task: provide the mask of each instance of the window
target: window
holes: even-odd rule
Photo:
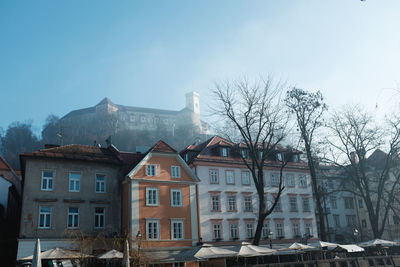
[[[218,194],[212,194],[211,197],[211,211],[216,211],[214,212],[221,211],[220,208],[220,195]]]
[[[187,152],[184,156],[186,162],[190,161],[189,160],[189,156]]]
[[[105,222],[105,209],[103,208],[95,208],[95,228],[104,228]]]
[[[330,204],[332,209],[337,209],[337,203],[336,198],[335,196],[331,196],[330,199]]]
[[[241,149],[241,154],[242,158],[247,158],[247,151],[245,149]]]
[[[80,181],[81,175],[80,173],[72,172],[69,175],[69,192],[79,192],[80,190]]]
[[[241,173],[242,181],[242,185],[250,185],[250,175],[248,171],[242,171]]]
[[[310,212],[310,204],[309,199],[308,197],[304,197],[303,199],[302,197],[303,207],[303,212]]]
[[[299,161],[299,155],[298,154],[294,154],[293,157],[293,162],[298,163]]]
[[[270,232],[268,223],[264,223],[262,230],[262,237],[264,238],[268,238],[269,236],[269,232]]]
[[[156,176],[157,172],[157,168],[155,164],[150,164],[152,165],[146,165],[146,175],[149,176]]]
[[[278,161],[282,161],[283,159],[282,153],[277,153],[277,157]]]
[[[174,264],[173,262],[173,267],[185,267],[185,262],[175,262]]]
[[[282,212],[281,198],[280,197],[274,209],[274,211],[278,212]]]
[[[294,175],[292,174],[287,174],[286,176],[287,182],[287,186],[290,187],[295,187],[295,182]]]
[[[210,169],[209,171],[210,183],[213,184],[217,184],[219,183],[218,174],[218,170],[214,169]]]
[[[184,239],[184,225],[183,220],[171,220],[171,227],[172,239],[175,240],[179,240]]]
[[[291,196],[289,197],[290,207],[290,211],[292,212],[296,212],[298,211],[297,206],[297,197],[295,196]]]
[[[97,174],[96,174],[95,191],[97,193],[105,193],[105,188],[106,190],[105,183],[105,175]]]
[[[230,227],[230,231],[231,239],[238,239],[238,227],[237,222],[230,222],[229,227]]]
[[[363,200],[362,199],[358,199],[359,208],[363,208],[364,204],[363,206]]]
[[[226,184],[235,184],[234,172],[232,171],[226,171]]]
[[[45,206],[40,206],[39,209],[39,219],[38,228],[45,229],[49,229],[51,226],[51,217],[52,211],[51,207]]]
[[[147,189],[146,187],[146,205],[149,206],[158,206],[158,188],[152,188],[148,187]]]
[[[78,228],[79,226],[79,209],[77,208],[68,208],[68,220],[67,227],[70,228]]]
[[[293,238],[296,238],[301,236],[300,231],[299,223],[297,222],[293,222],[292,225]]]
[[[312,223],[310,222],[305,222],[305,234],[311,237],[312,235]]]
[[[46,191],[51,191],[53,190],[54,172],[52,171],[42,171],[42,177],[41,190]]]
[[[367,228],[367,223],[365,219],[363,219],[362,222],[362,228]]]
[[[352,227],[355,226],[355,215],[346,215],[346,219],[347,225],[348,227]]]
[[[213,236],[215,240],[220,240],[222,239],[221,230],[221,223],[219,222],[215,222],[212,224]]]
[[[253,238],[253,228],[254,226],[252,222],[247,222],[246,225],[246,237],[249,238]]]
[[[225,157],[229,156],[228,155],[228,149],[226,147],[222,147],[221,152],[222,152],[222,156]]]
[[[174,207],[182,207],[182,190],[180,189],[171,189],[171,206]]]
[[[334,223],[336,228],[342,227],[340,225],[340,215],[333,215]]]
[[[279,175],[276,173],[271,173],[271,186],[276,187],[280,186],[279,185]]]
[[[284,238],[285,234],[284,236],[284,232],[283,223],[282,222],[278,222],[276,223],[276,227],[277,237],[280,238]]]
[[[250,195],[245,195],[244,198],[244,211],[247,212],[252,212],[253,210],[252,200],[252,196]]]
[[[171,166],[171,174],[172,178],[180,178],[180,167],[178,166]]]
[[[345,210],[346,209],[354,209],[354,207],[353,198],[351,197],[344,197]]]
[[[228,211],[232,212],[237,211],[236,199],[236,195],[228,195]]]
[[[159,238],[159,220],[151,219],[150,220],[146,220],[146,239],[151,240],[158,240]]]
[[[306,176],[304,175],[300,175],[299,181],[300,183],[300,187],[303,188],[307,188],[307,183]]]

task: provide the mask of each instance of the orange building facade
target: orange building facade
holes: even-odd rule
[[[126,176],[123,185],[123,231],[130,234],[134,240],[139,232],[141,235],[141,248],[146,249],[157,248],[190,247],[198,244],[198,217],[197,208],[196,185],[199,180],[189,167],[176,151],[162,141],[159,141],[129,172]]]

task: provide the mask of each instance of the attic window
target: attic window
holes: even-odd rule
[[[283,160],[282,153],[277,153],[277,158],[280,162],[281,161]]]
[[[223,157],[227,157],[228,155],[228,151],[226,147],[222,147],[221,152],[222,150],[222,155]]]
[[[247,158],[247,153],[246,149],[241,149],[241,154],[242,158]]]
[[[299,161],[299,155],[298,154],[294,154],[293,157],[293,162],[298,163]]]
[[[187,152],[184,156],[186,162],[190,161],[189,160],[189,156]]]

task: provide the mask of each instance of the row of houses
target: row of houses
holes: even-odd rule
[[[257,220],[258,197],[249,171],[243,163],[239,153],[243,156],[248,151],[218,136],[214,136],[205,142],[188,147],[179,153],[163,141],[159,141],[145,153],[122,152],[112,145],[106,148],[77,145],[55,146],[48,145],[44,149],[21,155],[21,169],[23,180],[23,190],[22,207],[17,259],[21,259],[32,254],[35,239],[40,237],[42,249],[71,246],[68,233],[76,231],[89,235],[103,234],[108,237],[130,235],[134,241],[137,235],[141,237],[140,247],[145,250],[163,250],[174,251],[195,246],[202,242],[213,243],[219,245],[250,241],[254,236]],[[309,238],[317,238],[317,230],[312,192],[307,164],[300,159],[298,150],[287,153],[287,149],[279,146],[266,165],[264,171],[267,205],[273,201],[278,189],[280,160],[284,154],[288,163],[284,170],[285,190],[273,213],[265,220],[262,234],[263,242],[293,242],[305,236]]]

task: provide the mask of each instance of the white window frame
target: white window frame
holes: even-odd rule
[[[300,227],[300,226],[299,222],[293,222],[292,224],[292,228],[293,238],[295,238],[301,236]]]
[[[183,240],[184,238],[184,220],[182,219],[172,219],[171,222],[171,240]],[[175,231],[174,224],[180,224],[181,226],[181,236],[179,237],[175,237]]]
[[[290,212],[298,212],[298,209],[297,196],[289,196],[289,200]]]
[[[253,212],[253,210],[252,195],[244,195],[243,198],[244,208],[244,212]]]
[[[51,228],[52,214],[52,207],[48,206],[39,206],[38,226],[39,229],[49,229]],[[42,215],[43,217],[43,226],[40,225],[40,221]],[[41,211],[42,208],[49,209],[49,211]],[[48,227],[47,224],[47,220],[49,220]]]
[[[264,222],[262,229],[262,237],[264,238],[268,238],[270,234],[269,224],[266,222]]]
[[[160,220],[158,219],[146,219],[146,239],[149,240],[159,240],[160,238]],[[157,228],[155,233],[157,236],[155,239],[154,236],[150,237],[149,227],[149,223],[154,224],[155,224]],[[152,236],[154,233],[153,231]]]
[[[276,228],[276,237],[279,238],[283,238],[285,237],[284,226],[283,222],[278,222],[275,224]]]
[[[171,166],[171,177],[174,178],[181,178],[181,175],[180,166]]]
[[[42,170],[41,190],[44,191],[53,191],[54,189],[54,173],[56,173],[52,170]],[[44,174],[45,172],[52,173],[52,177],[45,177]],[[49,183],[51,180],[51,188],[49,187]],[[44,183],[44,181],[46,181],[45,185],[47,186],[43,187]]]
[[[159,189],[155,187],[146,187],[146,206],[159,206]],[[150,203],[150,197],[149,199],[150,194],[149,196],[150,191],[156,191],[156,195],[155,200],[156,203]]]
[[[231,239],[238,239],[239,237],[238,227],[238,223],[236,222],[229,222],[229,227],[230,235]]]
[[[67,218],[67,228],[70,229],[75,229],[79,228],[80,222],[80,209],[75,207],[68,207]],[[69,223],[69,219],[71,215],[72,217],[72,224],[70,227]],[[77,213],[75,212],[71,212],[70,209],[77,209]],[[77,219],[77,223],[75,226],[75,222]]]
[[[311,211],[310,202],[310,198],[308,197],[303,197],[302,200],[303,208],[303,212],[309,212]]]
[[[249,239],[254,237],[254,223],[252,222],[246,222],[246,237],[249,238]]]
[[[279,185],[279,175],[276,173],[272,173],[270,174],[271,182],[271,186],[274,187],[278,187]]]
[[[98,193],[105,193],[106,191],[106,175],[104,174],[99,174],[101,173],[97,174],[96,173],[95,182],[95,192]],[[98,177],[99,178],[101,177],[105,179],[102,181],[98,181]],[[103,190],[101,190],[101,185],[103,185]],[[99,183],[99,190],[96,189],[98,189],[97,186]]]
[[[146,175],[149,176],[157,176],[157,165],[155,164],[147,164],[146,167]]]
[[[295,179],[293,174],[286,174],[287,186],[290,187],[295,187]]]
[[[219,173],[218,169],[209,169],[210,184],[219,184]],[[215,181],[214,179],[215,177]]]
[[[105,218],[106,220],[105,208],[103,207],[95,207],[95,221],[94,228],[97,229],[104,229],[105,227]],[[103,224],[102,226],[100,225],[101,219],[99,218],[103,217]],[[102,212],[97,212],[96,209],[102,209]],[[98,224],[97,226],[95,225]]]
[[[211,196],[210,194],[211,202],[211,211],[216,212],[220,212],[221,210],[221,198],[220,194],[212,194]],[[214,200],[214,198],[215,197],[218,199]],[[214,207],[218,207],[216,208],[218,209],[214,209]],[[216,205],[214,206],[214,203],[216,203]]]
[[[182,207],[183,205],[182,193],[182,189],[171,189],[170,193],[171,195],[171,206],[174,207]],[[179,203],[174,203],[174,193],[179,193]]]
[[[302,188],[307,188],[307,179],[306,175],[300,175],[299,178],[299,187]]]
[[[225,171],[226,179],[226,184],[229,185],[234,185],[235,183],[235,174],[233,170],[227,170]],[[233,175],[229,176],[231,175],[228,175],[228,173]]]
[[[250,172],[248,171],[242,171],[241,174],[242,181],[242,185],[250,186],[249,185],[251,184],[250,179]],[[248,181],[246,184],[245,179],[249,180]]]
[[[215,240],[219,239],[217,240],[222,240],[222,223],[220,222],[214,222],[216,223],[212,223],[212,229],[213,239]],[[218,236],[215,234],[218,233]]]
[[[80,172],[69,172],[69,182],[68,186],[69,188],[69,192],[80,192],[80,188],[81,182],[80,184],[81,179],[81,175],[82,176]],[[70,176],[74,174],[79,174],[79,178],[73,177]],[[71,182],[73,186],[71,190]]]
[[[231,194],[227,196],[228,208],[228,212],[236,212],[237,210],[237,199],[236,195],[232,194]],[[232,200],[234,201],[231,201]]]
[[[228,157],[228,148],[226,147],[222,147],[221,149],[221,153],[222,157]]]

